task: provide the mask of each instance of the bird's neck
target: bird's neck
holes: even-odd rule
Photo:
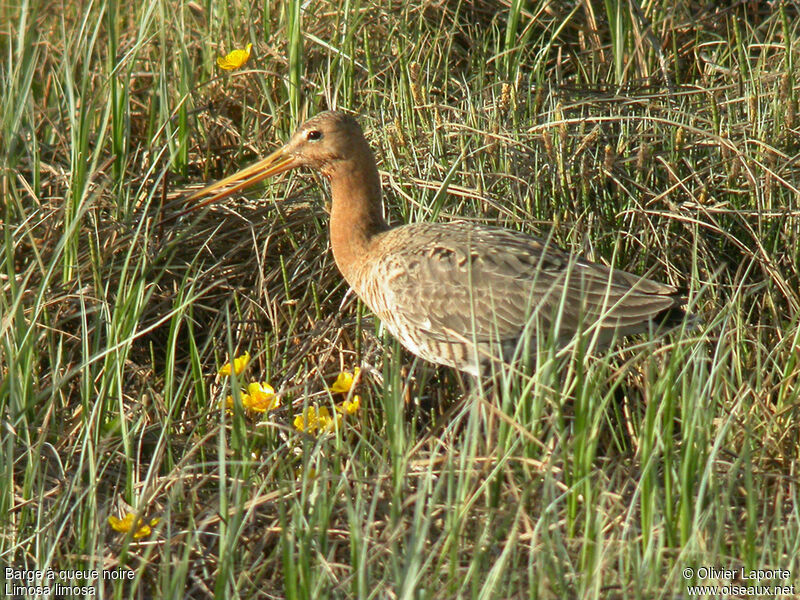
[[[357,159],[337,162],[326,174],[330,180],[332,199],[330,226],[330,235],[333,254],[338,267],[347,281],[353,286],[354,271],[362,261],[374,236],[389,228],[382,215],[381,187],[379,174],[371,153],[367,156],[362,156]]]

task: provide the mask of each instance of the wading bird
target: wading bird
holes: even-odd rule
[[[306,121],[284,146],[259,162],[188,197],[193,208],[208,205],[271,176],[302,166],[317,170],[331,183],[330,239],[335,262],[348,284],[394,335],[412,353],[431,362],[449,366],[477,376],[497,361],[514,361],[549,340],[560,348],[581,337],[595,348],[604,347],[625,336],[678,324],[684,317],[683,300],[675,287],[585,260],[559,248],[548,240],[534,238],[515,230],[462,222],[440,223],[414,223],[390,228],[383,216],[381,185],[375,158],[356,119],[342,112],[323,112]]]

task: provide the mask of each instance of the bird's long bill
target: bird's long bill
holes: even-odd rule
[[[186,202],[190,204],[187,208],[187,212],[196,210],[218,201],[255,184],[267,178],[289,170],[298,166],[297,159],[286,152],[285,148],[281,148],[255,164],[251,165],[228,177],[210,185],[192,194],[186,198]]]

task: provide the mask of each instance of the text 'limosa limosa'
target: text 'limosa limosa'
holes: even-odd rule
[[[323,112],[305,122],[284,146],[261,161],[191,195],[187,200],[200,208],[272,176],[301,166],[318,170],[331,184],[330,240],[336,264],[349,285],[404,346],[418,357],[475,375],[483,373],[493,360],[512,361],[547,338],[560,348],[581,336],[596,347],[605,347],[622,337],[678,323],[685,315],[677,288],[590,261],[566,252],[547,240],[533,238],[519,231],[464,222],[409,224],[390,228],[383,216],[381,185],[375,158],[356,119],[342,112]]]

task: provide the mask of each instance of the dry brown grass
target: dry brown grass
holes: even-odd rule
[[[796,567],[797,505],[800,210],[796,5],[750,2],[720,9],[695,3],[648,3],[641,14],[621,3],[623,43],[615,48],[611,17],[600,3],[447,2],[420,5],[309,3],[303,15],[303,39],[292,37],[285,4],[186,6],[174,13],[157,3],[123,8],[112,26],[97,6],[2,7],[3,92],[0,139],[3,238],[0,253],[0,411],[3,421],[2,561],[17,566],[130,566],[143,578],[117,593],[170,597],[378,596],[487,597],[663,597],[683,593],[683,565]],[[303,115],[334,106],[358,112],[379,158],[390,222],[468,218],[554,235],[566,247],[684,287],[707,323],[700,333],[660,343],[637,340],[610,357],[543,364],[531,375],[466,398],[456,375],[423,367],[377,332],[371,317],[342,282],[328,250],[326,190],[307,173],[201,213],[180,216],[185,189],[230,172],[284,140]],[[363,414],[338,437],[314,439],[293,432],[292,418],[306,402],[331,402],[326,387],[337,372],[362,365]],[[251,374],[279,389],[285,406],[264,420],[221,414],[225,387],[213,374],[229,355],[249,348],[254,357]],[[105,517],[125,504],[164,519],[150,542],[129,544],[106,530]],[[221,76],[213,67],[214,56],[251,38],[255,56],[244,70]],[[299,90],[289,86],[293,45],[302,49]],[[31,33],[20,55],[15,42],[23,12]],[[521,24],[507,49],[505,25],[517,8]],[[436,193],[455,164],[449,196]]]

